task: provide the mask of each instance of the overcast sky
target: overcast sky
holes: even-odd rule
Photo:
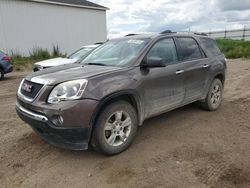
[[[169,29],[175,31],[183,31],[187,30],[198,31],[205,31],[236,28],[241,28],[245,25],[250,27],[250,0],[135,0],[89,0],[91,1],[107,7],[111,10],[107,10],[107,15],[108,37],[111,38],[121,36],[125,34],[139,32],[160,32]]]

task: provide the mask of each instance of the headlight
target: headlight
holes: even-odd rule
[[[87,82],[89,82],[85,79],[81,79],[83,80],[75,80],[62,83],[58,85],[54,88],[50,94],[48,99],[48,103],[55,104],[61,101],[70,100],[74,100],[79,99],[82,95],[87,85]]]

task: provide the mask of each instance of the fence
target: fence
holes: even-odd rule
[[[250,40],[250,28],[245,28],[245,27],[242,29],[226,30],[226,29],[222,31],[214,31],[206,32],[207,35],[211,37],[216,39],[221,38],[226,38],[242,40]]]

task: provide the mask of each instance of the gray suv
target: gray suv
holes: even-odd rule
[[[103,153],[111,155],[120,153],[130,146],[135,137],[138,126],[143,124],[144,120],[191,103],[198,101],[204,109],[212,111],[217,109],[221,104],[226,68],[226,61],[224,56],[218,48],[214,40],[202,34],[184,34],[168,32],[163,34],[151,35],[132,35],[108,41],[94,51],[81,63],[61,66],[37,72],[27,76],[21,83],[17,95],[16,109],[20,118],[31,126],[35,132],[52,145],[75,150],[85,150],[90,146]]]

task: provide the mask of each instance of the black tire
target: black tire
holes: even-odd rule
[[[132,105],[125,101],[118,101],[111,103],[104,107],[98,116],[93,132],[91,143],[92,147],[96,150],[104,154],[111,155],[118,154],[127,149],[132,143],[136,134],[138,125],[138,121],[137,114],[135,110]],[[119,124],[117,119],[118,115],[116,114],[122,114],[120,120],[121,118],[120,124],[126,122],[132,122],[126,124],[132,125],[122,128],[123,126]],[[118,125],[119,127],[124,130],[118,131],[124,135],[122,139],[121,136],[122,135],[116,136],[117,132],[117,129]],[[114,146],[109,143],[109,139],[113,140],[111,137],[114,138]],[[110,127],[106,125],[111,125],[112,129],[110,130],[105,130]],[[125,130],[128,137],[124,134]]]
[[[2,69],[0,67],[0,80],[3,80],[4,78],[4,73]]]
[[[223,91],[223,85],[220,79],[214,79],[210,87],[204,102],[201,102],[201,107],[206,110],[210,111],[214,111],[218,109],[220,107],[222,99]],[[215,91],[218,86],[219,90],[217,95],[216,93],[216,97],[215,96],[213,92]],[[219,94],[219,98],[218,96]],[[216,98],[216,100],[214,99]]]

